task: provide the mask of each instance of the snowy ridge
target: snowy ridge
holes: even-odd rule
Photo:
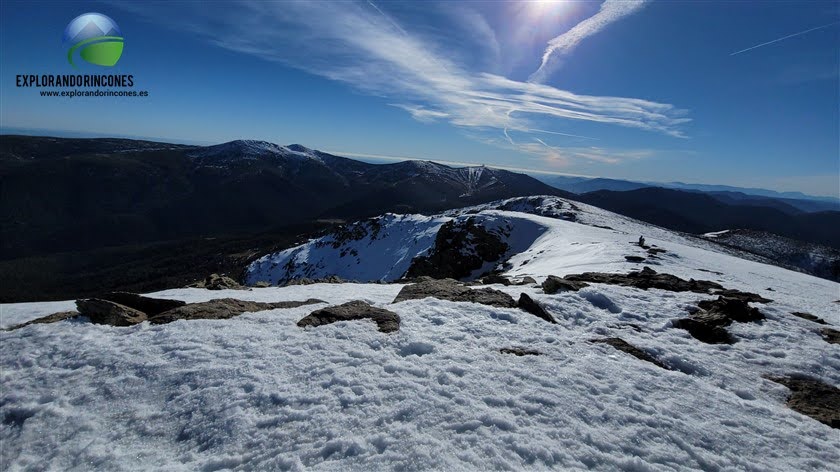
[[[316,152],[303,146],[296,144],[288,146],[281,146],[270,142],[254,140],[236,140],[220,144],[204,147],[189,153],[191,157],[199,159],[221,159],[225,160],[238,159],[236,160],[247,159],[251,160],[268,157],[279,157],[316,160],[321,161]]]
[[[837,431],[785,406],[789,390],[765,377],[796,374],[840,386],[840,351],[820,337],[821,325],[790,314],[807,311],[838,329],[840,284],[714,251],[714,245],[565,200],[515,199],[434,216],[388,215],[346,227],[344,231],[271,256],[320,273],[357,270],[361,277],[396,275],[411,254],[428,251],[443,223],[473,217],[510,244],[505,273],[538,278],[592,270],[623,273],[641,266],[624,260],[626,255],[644,255],[634,241],[642,233],[650,244],[668,251],[644,263],[662,273],[716,281],[726,287],[754,292],[774,301],[754,304],[767,319],[759,323],[736,323],[728,328],[739,341],[731,345],[704,344],[671,324],[712,295],[594,284],[575,292],[545,294],[537,285],[492,287],[516,297],[524,292],[556,318],[554,325],[521,310],[429,298],[392,303],[403,284],[339,283],[234,290],[172,289],[151,296],[195,302],[227,297],[257,301],[323,299],[326,304],[248,313],[228,320],[184,320],[164,325],[141,324],[122,328],[93,324],[81,319],[0,332],[0,418],[0,463],[3,469],[204,470],[632,470],[636,471],[743,470],[837,470],[840,454]],[[358,299],[400,315],[400,331],[381,334],[370,321],[345,321],[303,330],[295,324],[314,309]],[[0,325],[7,326],[71,307],[71,301],[0,305]],[[668,371],[590,339],[620,337],[671,367]],[[526,347],[543,355],[518,357],[499,352],[507,347]]]
[[[263,280],[275,284],[297,278],[321,278],[336,275],[346,280],[371,281],[392,281],[398,279],[406,272],[412,259],[427,252],[434,243],[435,236],[441,225],[451,219],[446,217],[427,217],[420,215],[402,215],[388,214],[381,217],[352,224],[342,230],[308,242],[303,245],[265,256],[252,263],[247,270],[246,282],[252,284]]]
[[[584,204],[550,196],[520,197],[449,211],[436,216],[390,214],[351,224],[335,232],[293,248],[263,256],[252,263],[247,270],[245,282],[252,285],[260,281],[281,284],[297,278],[323,278],[334,275],[349,281],[394,281],[403,277],[414,258],[428,253],[434,246],[436,235],[444,222],[473,218],[491,232],[498,234],[512,248],[500,260],[490,261],[471,275],[476,277],[514,256],[516,261],[535,259],[547,262],[512,271],[511,275],[543,278],[549,275],[565,275],[563,267],[575,268],[584,266],[583,259],[593,267],[607,266],[612,270],[625,271],[635,269],[637,265],[626,261],[624,255],[645,255],[644,251],[629,244],[642,234],[655,244],[676,243],[689,247],[728,253],[725,249],[698,238],[692,238]],[[545,231],[550,242],[542,252],[534,253],[532,246]],[[506,225],[505,234],[499,233],[501,225]],[[703,278],[702,272],[688,277]]]

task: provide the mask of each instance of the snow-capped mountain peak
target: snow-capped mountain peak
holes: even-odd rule
[[[199,148],[190,153],[190,157],[206,160],[211,159],[215,161],[238,160],[253,160],[267,158],[281,158],[306,159],[322,161],[315,151],[298,144],[283,146],[271,142],[256,140],[235,140],[225,143]]]

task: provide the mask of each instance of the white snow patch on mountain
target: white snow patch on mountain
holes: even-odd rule
[[[420,215],[403,215],[389,214],[382,217],[352,224],[344,231],[312,240],[303,245],[265,256],[251,263],[245,282],[252,284],[261,281],[276,283],[296,278],[320,278],[335,275],[347,280],[370,281],[390,281],[398,279],[405,273],[414,257],[424,254],[433,246],[436,234],[441,225],[451,219],[446,217],[428,217]]]
[[[322,161],[315,151],[299,145],[281,146],[271,142],[252,140],[236,140],[229,142],[200,148],[189,153],[190,157],[201,159],[221,159],[254,160],[269,157],[279,158],[308,159]]]

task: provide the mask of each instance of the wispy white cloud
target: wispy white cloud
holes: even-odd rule
[[[286,64],[320,76],[345,83],[363,92],[388,99],[420,121],[444,121],[472,132],[503,137],[502,147],[539,156],[555,156],[558,160],[576,158],[576,154],[561,155],[557,149],[540,145],[531,139],[513,140],[510,133],[539,133],[556,119],[608,124],[683,137],[682,125],[689,121],[685,111],[668,104],[633,98],[577,94],[542,84],[517,81],[494,74],[470,71],[451,59],[445,48],[399,24],[398,18],[372,3],[287,1],[280,3],[245,1],[224,9],[206,9],[193,2],[151,2],[142,4],[119,3],[137,14],[179,30],[192,32],[223,48]]]
[[[599,32],[610,24],[640,10],[649,0],[605,0],[600,9],[596,14],[579,23],[566,32],[554,38],[549,41],[542,58],[542,62],[539,68],[529,79],[534,82],[543,82],[555,70],[561,65],[561,57],[569,53],[576,48],[578,44],[586,38]]]
[[[390,104],[390,105],[404,110],[410,113],[415,120],[422,122],[432,122],[441,119],[449,118],[449,114],[439,111],[427,109],[419,105],[401,104]]]
[[[835,25],[840,24],[840,21],[836,21],[831,23],[824,25],[812,28],[806,30],[791,34],[769,41],[756,45],[740,50],[734,52],[729,55],[732,56],[740,54],[765,46],[779,42],[788,39],[809,33],[818,30],[830,27]]]

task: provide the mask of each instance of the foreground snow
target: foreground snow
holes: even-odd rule
[[[728,288],[754,291],[775,301],[758,307],[768,317],[763,323],[735,324],[728,328],[740,341],[733,345],[704,345],[669,323],[706,296],[594,284],[578,292],[546,296],[539,288],[493,286],[516,297],[523,291],[544,305],[560,322],[554,326],[520,310],[428,299],[391,303],[402,284],[319,284],[243,291],[169,290],[153,295],[193,302],[228,297],[259,301],[322,299],[331,304],[360,299],[399,313],[403,323],[397,333],[381,334],[370,321],[354,321],[301,330],[295,323],[319,305],[254,313],[223,321],[179,321],[165,325],[143,324],[128,328],[93,325],[79,319],[1,333],[0,469],[204,470],[239,469],[421,470],[552,469],[639,470],[837,470],[840,454],[837,431],[785,407],[787,389],[762,377],[800,373],[840,386],[840,350],[822,340],[815,324],[788,314],[792,311],[809,311],[837,327],[840,284],[714,252],[665,231],[647,227],[644,237],[667,251],[654,269],[681,276],[716,280]],[[625,261],[640,228],[599,213],[613,230],[517,212],[486,210],[485,217],[525,222],[544,230],[527,233],[530,245],[512,258],[509,274],[542,277],[593,270],[625,272],[639,266]],[[71,302],[0,305],[0,323],[7,326],[73,306]],[[676,370],[667,371],[589,339],[616,335],[644,349]],[[516,357],[499,353],[500,348],[518,346],[541,351],[543,356]]]

